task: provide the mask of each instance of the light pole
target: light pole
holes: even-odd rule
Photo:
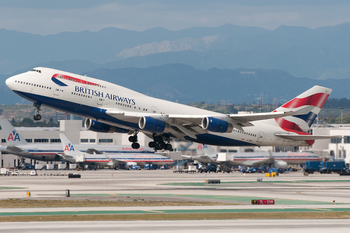
[[[341,113],[341,122],[340,127],[342,127],[342,120],[343,118],[342,113],[343,107],[340,107]]]

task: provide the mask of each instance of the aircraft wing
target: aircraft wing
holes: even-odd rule
[[[336,135],[333,136],[329,135],[305,135],[287,134],[275,134],[275,136],[280,137],[286,139],[298,141],[312,140],[321,139],[327,139],[338,138],[342,138],[342,136]]]
[[[123,162],[123,161],[111,158],[106,154],[104,152],[104,154],[107,160],[108,159],[111,161],[107,164],[110,166],[116,166],[120,164],[124,164],[126,162]]]
[[[103,154],[103,153],[95,149],[91,148],[87,149],[86,153],[91,154]]]
[[[130,122],[138,123],[141,117],[150,117],[155,118],[161,120],[165,122],[171,126],[170,131],[171,134],[180,139],[184,139],[184,136],[188,136],[192,138],[197,139],[196,134],[203,134],[209,132],[202,127],[202,122],[204,118],[209,117],[217,118],[226,121],[239,130],[244,131],[242,128],[244,126],[250,126],[254,125],[250,122],[256,121],[289,116],[293,115],[297,115],[304,114],[304,111],[292,112],[273,112],[265,113],[243,114],[235,114],[227,115],[223,114],[213,115],[196,115],[174,114],[166,114],[151,113],[133,112],[123,111],[113,108],[104,108],[105,113],[116,118]]]
[[[202,163],[212,163],[216,164],[216,161],[215,161],[211,158],[208,156],[204,155],[198,156],[194,156],[182,155],[183,160],[184,159],[187,159],[196,160]]]
[[[275,159],[272,157],[269,158],[264,160],[252,161],[245,161],[238,165],[245,166],[254,166],[267,165],[275,163]]]

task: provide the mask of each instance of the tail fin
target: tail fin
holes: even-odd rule
[[[85,157],[84,153],[76,149],[74,146],[66,136],[62,133],[60,134],[61,142],[63,147],[64,155],[64,159],[68,160],[72,160],[75,162],[83,162],[85,161]]]
[[[4,116],[0,116],[0,124],[2,128],[7,144],[7,146],[17,146],[26,145],[27,143],[23,136],[19,134],[16,130],[11,124]]]
[[[206,155],[210,156],[212,155],[216,155],[216,154],[215,150],[211,147],[207,145],[202,144],[198,144],[196,151],[197,149],[197,155]]]
[[[319,86],[315,86],[304,92],[275,110],[273,112],[287,112],[291,111],[295,112],[300,111],[307,112],[303,115],[287,116],[289,117],[277,118],[275,119],[279,126],[283,129],[287,131],[295,132],[307,132],[310,127],[319,113],[324,104],[332,91],[332,89],[324,87]]]

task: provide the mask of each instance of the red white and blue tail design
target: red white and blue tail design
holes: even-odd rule
[[[295,134],[295,136],[288,134],[282,134],[276,135],[287,139],[294,140],[305,140],[306,144],[313,145],[315,137],[307,133],[310,127],[313,123],[327,99],[331,93],[332,89],[327,88],[319,86],[314,86],[308,90],[283,105],[275,110],[273,112],[306,112],[302,115],[296,115],[279,118],[275,118],[275,120],[280,127],[285,131],[289,133]]]
[[[308,113],[301,115],[290,116],[282,118],[277,118],[275,119],[279,126],[284,130],[292,132],[296,131],[301,132],[307,132],[310,127],[319,113],[324,104],[331,93],[332,89],[319,86],[315,86],[301,94],[295,98],[291,100],[275,110],[273,112],[288,112],[292,111],[295,112],[299,111],[303,111],[303,109],[308,110]]]

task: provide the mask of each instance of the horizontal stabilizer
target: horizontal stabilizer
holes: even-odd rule
[[[280,137],[286,139],[298,141],[312,140],[323,139],[341,138],[342,138],[342,136],[336,135],[302,135],[284,134],[275,134],[275,136]]]

